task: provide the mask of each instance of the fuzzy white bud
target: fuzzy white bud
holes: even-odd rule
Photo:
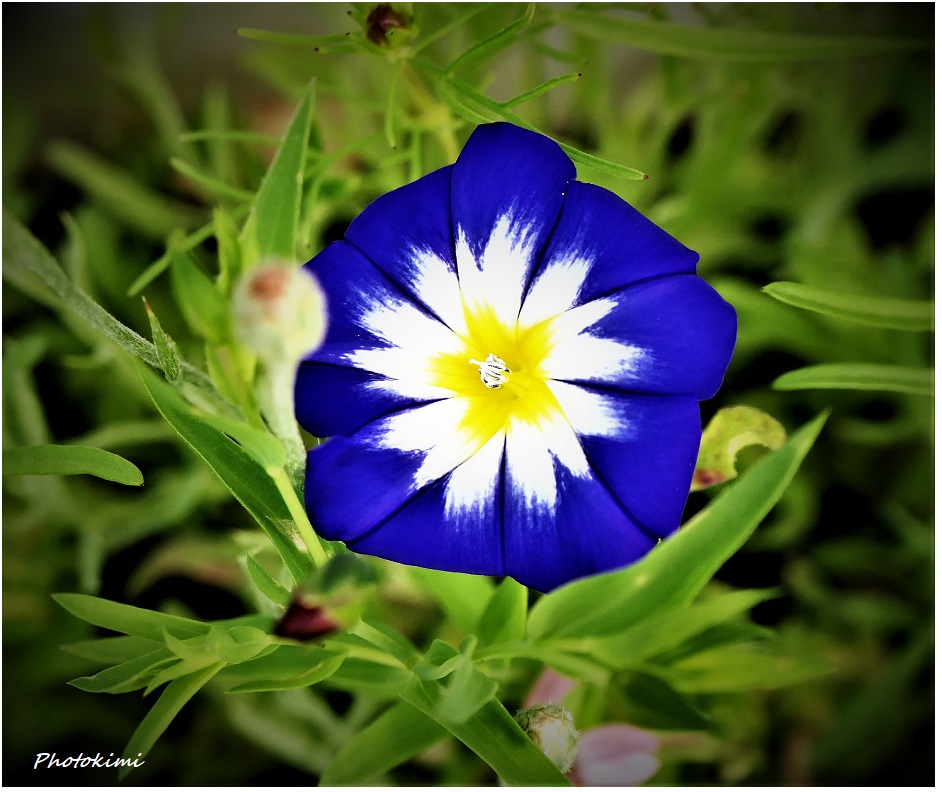
[[[261,359],[270,363],[294,363],[319,346],[324,339],[327,323],[325,295],[314,276],[306,270],[278,261],[268,261],[251,270],[243,276],[236,288],[233,300],[233,315],[236,334],[243,343],[258,354]]]
[[[521,710],[516,717],[517,722],[534,742],[562,773],[568,772],[572,766],[578,753],[581,737],[580,733],[575,727],[572,715],[567,710],[555,705],[540,705]]]

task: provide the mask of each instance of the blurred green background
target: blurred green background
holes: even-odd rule
[[[563,72],[582,76],[513,110],[549,135],[650,176],[634,182],[579,164],[580,177],[615,191],[701,255],[700,272],[738,309],[741,336],[725,386],[703,409],[704,424],[723,405],[748,404],[770,413],[790,431],[825,408],[833,413],[815,449],[768,520],[718,577],[738,587],[782,586],[787,596],[756,607],[754,619],[777,630],[793,650],[827,657],[833,673],[790,689],[722,695],[722,740],[699,757],[682,750],[663,782],[684,783],[929,785],[934,780],[934,434],[932,397],[893,390],[773,389],[777,377],[807,365],[851,362],[927,368],[934,358],[933,334],[862,326],[787,305],[760,291],[770,282],[791,281],[842,294],[929,300],[934,292],[934,53],[930,44],[916,51],[817,59],[660,52],[655,41],[630,41],[600,15],[722,28],[828,35],[932,37],[933,4],[645,4],[538,5],[529,36],[464,78],[477,90],[500,102]],[[363,33],[346,5],[223,4],[187,5],[10,5],[3,7],[3,202],[63,263],[70,277],[123,322],[150,337],[143,305],[127,290],[163,254],[165,238],[176,226],[197,229],[215,201],[237,208],[240,191],[255,190],[273,149],[256,138],[181,139],[189,129],[236,129],[280,136],[308,79],[317,76],[316,137],[327,154],[351,147],[323,175],[303,221],[312,252],[338,236],[370,199],[454,158],[433,130],[453,108],[422,84],[389,98],[391,63],[381,52],[321,52],[240,38],[237,27],[303,34]],[[162,423],[125,356],[83,327],[43,292],[4,273],[3,446],[78,442],[118,451],[142,469],[147,485],[140,492],[85,477],[5,477],[3,502],[4,780],[12,784],[109,784],[117,781],[106,771],[31,772],[37,752],[119,751],[150,704],[137,696],[92,696],[64,685],[90,667],[58,646],[95,634],[48,598],[55,591],[81,591],[138,605],[224,619],[245,612],[251,600],[237,557],[255,540],[248,517],[206,467]],[[292,695],[230,699],[210,694],[185,709],[129,784],[309,784],[342,735],[325,736],[321,714]],[[522,15],[523,4],[483,7],[422,53],[439,66]],[[459,746],[393,772],[399,783],[490,783]],[[427,630],[442,616],[422,591],[402,581],[385,592],[390,618]],[[157,276],[143,291],[186,356],[199,361],[201,352],[173,301],[169,278]],[[472,8],[450,4],[402,6],[419,41]],[[168,165],[172,157],[201,166],[235,191],[213,190]],[[125,199],[131,183],[154,199],[139,211]],[[324,699],[335,712],[347,713],[349,697],[333,692]],[[704,506],[710,494],[695,493],[687,515]]]

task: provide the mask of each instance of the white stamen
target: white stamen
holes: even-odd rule
[[[488,388],[493,389],[499,387],[507,382],[510,370],[502,359],[493,354],[489,354],[484,362],[473,359],[469,360],[469,363],[479,366],[480,378],[484,385]]]

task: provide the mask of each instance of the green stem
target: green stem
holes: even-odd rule
[[[265,361],[258,385],[258,399],[264,418],[272,431],[284,444],[287,458],[286,466],[291,483],[297,493],[303,490],[303,483],[306,453],[294,415],[294,391],[295,365],[284,361]]]
[[[288,508],[304,543],[317,567],[323,566],[328,560],[327,553],[313,529],[309,519],[284,468],[269,468],[267,471],[274,481]]]

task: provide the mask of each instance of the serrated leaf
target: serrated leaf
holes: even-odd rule
[[[559,10],[553,15],[570,30],[597,39],[670,56],[728,61],[779,62],[846,58],[893,52],[926,50],[932,47],[932,39],[856,36],[840,36],[684,25],[652,19],[628,19],[586,10]]]
[[[528,623],[530,637],[586,637],[621,631],[643,619],[693,599],[725,561],[743,544],[779,499],[822,428],[827,415],[822,415],[797,431],[783,447],[764,458],[675,534],[660,544],[642,560],[622,570],[575,581],[541,598],[531,611]]]
[[[931,331],[934,327],[934,302],[884,297],[877,297],[826,291],[791,282],[775,282],[764,287],[763,291],[783,303],[848,321],[875,327],[911,331]]]
[[[431,746],[449,736],[449,732],[443,727],[408,703],[400,701],[348,741],[334,757],[320,779],[321,787],[362,784],[416,756]]]
[[[142,486],[144,476],[134,464],[115,454],[98,448],[76,445],[40,445],[3,449],[2,456],[2,475],[92,475],[102,479],[130,486]]]
[[[899,366],[862,363],[834,363],[810,366],[788,372],[772,382],[772,388],[778,390],[828,389],[900,392],[931,397],[934,392],[934,370]]]
[[[756,408],[740,405],[719,410],[703,433],[700,450],[690,491],[697,491],[737,477],[735,462],[739,451],[748,446],[760,445],[773,450],[780,448],[786,442],[786,433],[781,424],[771,416]]]
[[[304,93],[294,117],[256,195],[240,239],[247,265],[268,258],[275,258],[294,261],[297,255],[296,247],[304,169],[314,100],[313,83]]]
[[[134,759],[145,757],[156,742],[186,703],[226,665],[222,661],[203,669],[176,679],[169,684],[153,707],[148,713],[135,731],[123,752],[122,756]],[[119,771],[119,778],[123,779],[134,768],[125,766]]]
[[[160,381],[145,369],[139,367],[139,372],[145,387],[160,412],[187,443],[202,457],[269,536],[296,582],[304,581],[315,567],[299,536],[296,543],[288,536],[296,530],[287,506],[272,479],[243,449],[224,434],[198,418],[171,387]]]

